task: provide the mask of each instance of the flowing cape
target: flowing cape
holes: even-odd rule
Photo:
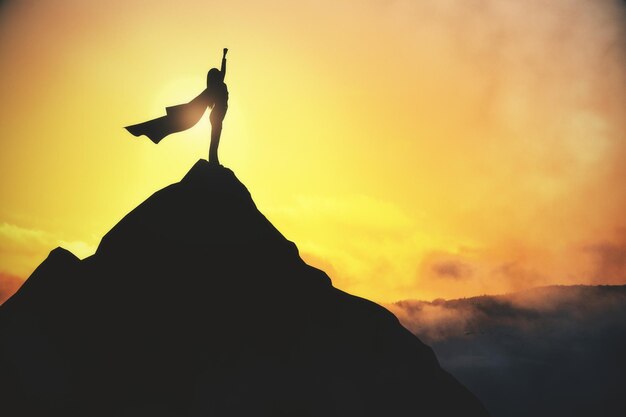
[[[208,103],[208,95],[206,89],[202,93],[188,103],[169,107],[166,108],[166,116],[161,117],[138,124],[124,127],[135,136],[145,135],[157,144],[165,137],[173,133],[179,132],[193,127],[200,119],[206,110]]]

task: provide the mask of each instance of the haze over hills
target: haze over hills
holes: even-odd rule
[[[432,350],[404,328],[390,312],[375,304],[335,289],[326,273],[303,263],[294,244],[284,238],[257,209],[248,191],[228,169],[199,160],[182,181],[160,190],[128,214],[103,238],[95,254],[81,261],[65,249],[54,249],[12,298],[0,307],[0,411],[12,416],[62,415],[67,416],[303,416],[333,417],[398,415],[458,416],[487,416],[487,412],[475,396],[440,367]]]
[[[626,416],[626,357],[626,286],[550,286],[504,295],[475,297],[455,300],[415,301],[403,301],[388,306],[413,333],[432,346],[443,367],[451,371],[463,383],[480,397],[494,417],[517,416]]]

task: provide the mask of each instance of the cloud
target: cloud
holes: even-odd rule
[[[421,301],[403,301],[387,305],[399,318],[404,325],[429,343],[461,337],[469,333],[480,332],[488,328],[502,326],[510,329],[515,328],[521,331],[527,331],[534,320],[550,320],[556,322],[565,322],[577,318],[587,320],[599,314],[604,314],[617,308],[626,308],[626,286],[611,287],[567,286],[538,287],[537,288],[498,296],[483,296],[446,301],[440,298],[431,302]]]
[[[95,252],[95,245],[79,240],[65,240],[58,237],[51,233],[42,230],[26,228],[21,226],[4,222],[0,224],[0,272],[2,272],[25,278],[29,276],[37,265],[42,262],[50,251],[55,248],[61,246],[71,251],[80,258],[88,256]]]
[[[49,243],[50,237],[47,233],[40,230],[23,228],[13,224],[3,223],[0,226],[0,238],[2,241],[6,241],[15,246],[24,247],[30,247]]]
[[[566,287],[552,286],[499,296],[486,296],[436,302],[406,301],[387,306],[409,330],[434,349],[441,364],[480,398],[494,416],[549,416],[560,415],[583,416],[598,414],[617,417],[624,414],[622,391],[626,383],[626,362],[622,359],[626,346],[626,286],[574,286]]]

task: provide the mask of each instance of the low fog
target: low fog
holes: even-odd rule
[[[457,300],[413,301],[398,302],[387,307],[395,313],[402,323],[424,342],[432,346],[443,367],[465,384],[483,401],[493,416],[626,416],[626,403],[623,399],[623,390],[626,384],[626,286],[555,286],[535,289],[507,295],[477,297]]]

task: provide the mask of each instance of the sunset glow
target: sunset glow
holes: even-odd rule
[[[180,180],[198,159],[207,157],[211,127],[206,116],[192,129],[169,137],[158,145],[129,134],[123,127],[163,115],[164,107],[189,101],[203,90],[208,69],[219,66],[222,47],[229,47],[227,81],[230,97],[220,148],[220,159],[247,186],[259,209],[286,237],[296,243],[304,260],[328,272],[337,288],[377,301],[460,297],[522,289],[547,284],[626,284],[626,8],[623,2],[605,0],[507,1],[376,1],[164,2],[126,1],[113,3],[58,0],[42,2],[10,1],[0,4],[0,112],[0,289],[11,288],[15,279],[26,279],[51,250],[61,245],[82,258],[93,253],[101,237],[132,209],[161,187]]]

